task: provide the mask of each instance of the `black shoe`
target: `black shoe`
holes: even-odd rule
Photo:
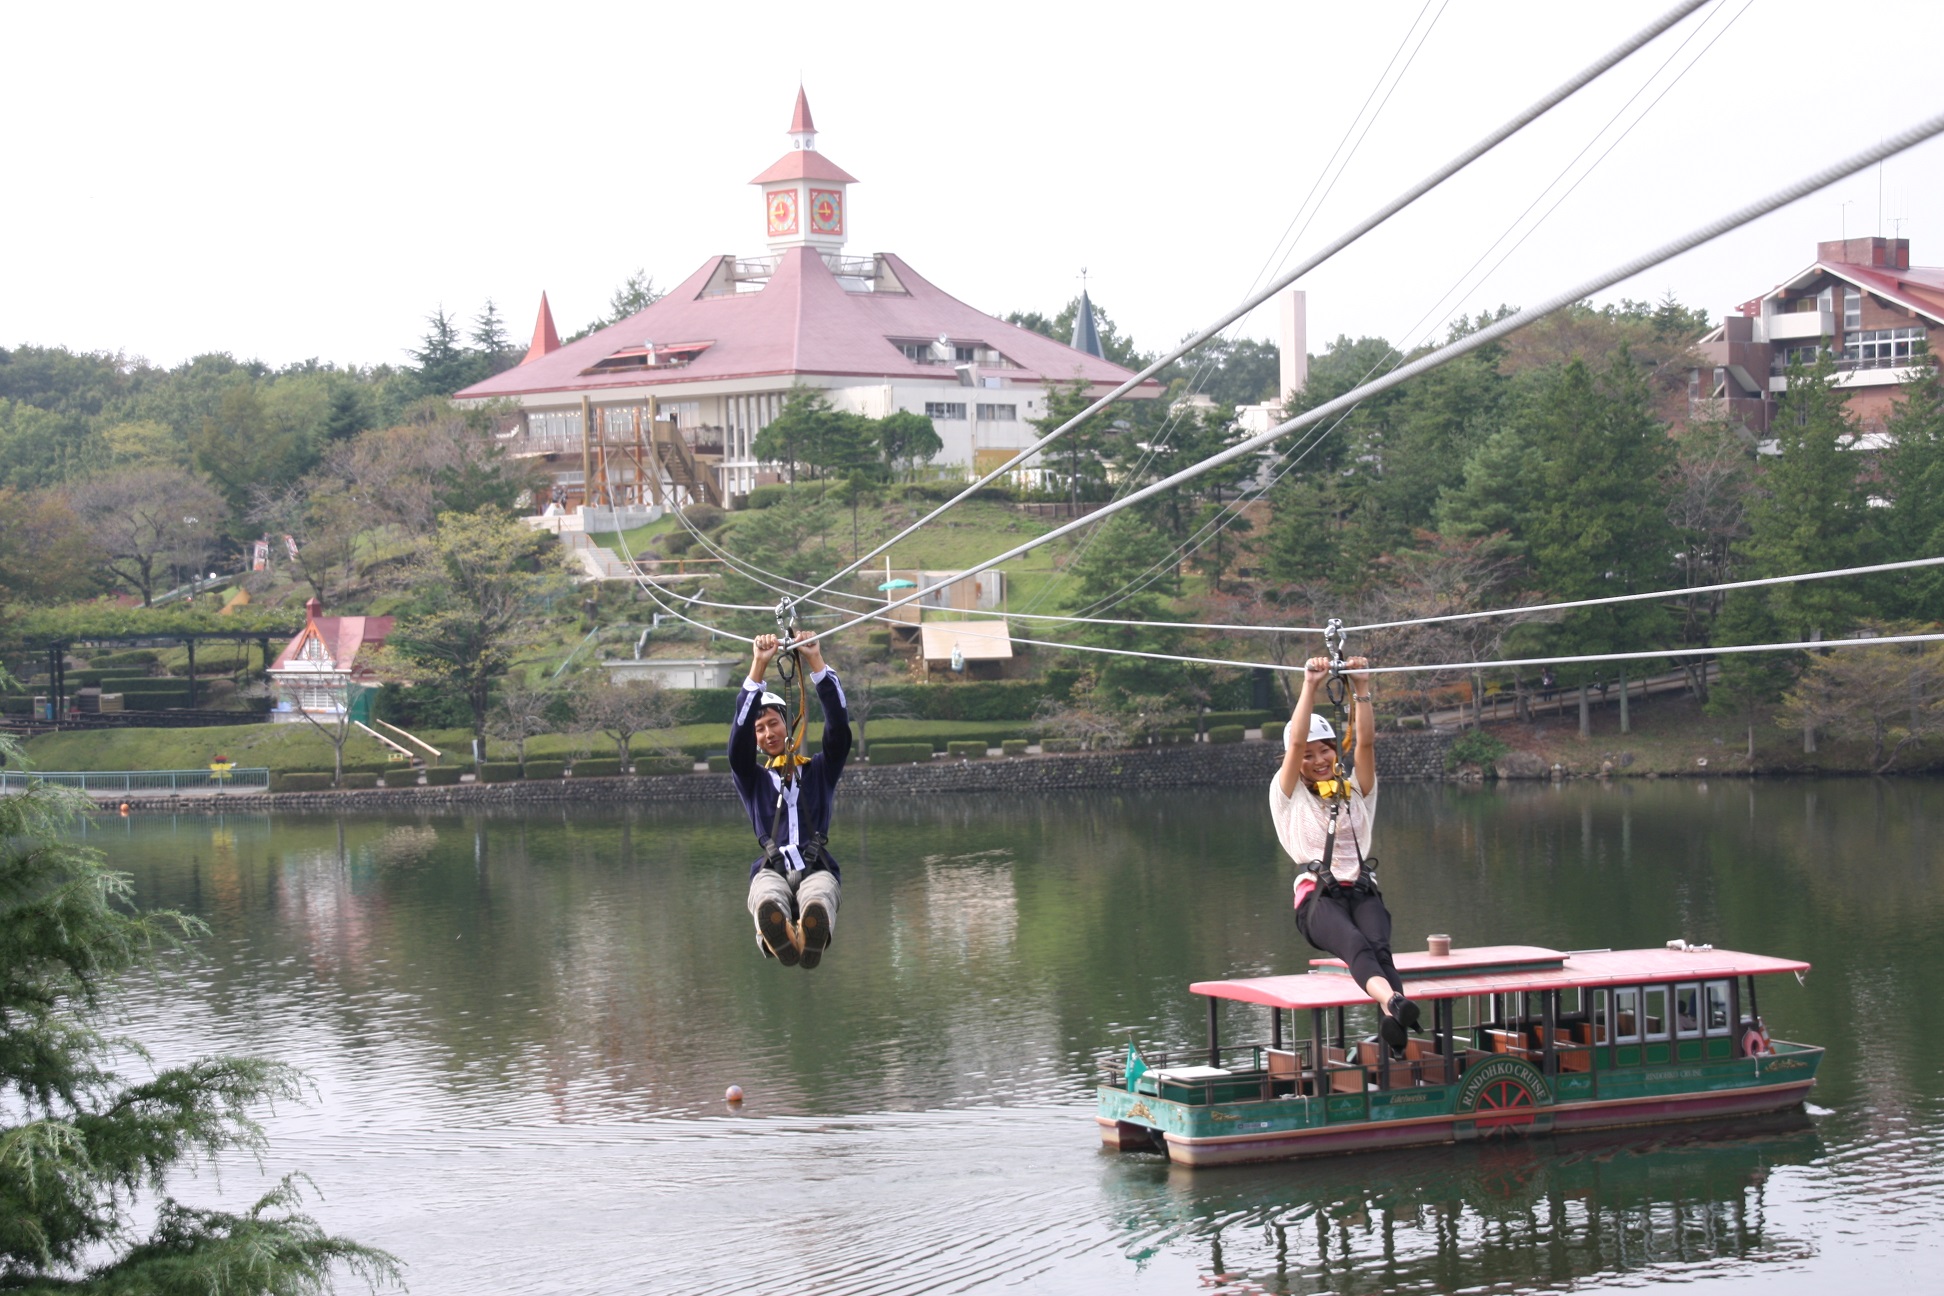
[[[801,966],[808,970],[819,966],[821,958],[831,939],[831,922],[826,908],[819,901],[811,901],[804,907],[800,923],[802,941]]]
[[[801,952],[793,932],[788,913],[780,903],[774,900],[765,900],[758,905],[757,922],[762,940],[769,951],[783,966],[795,966],[800,960]]]
[[[1381,1018],[1380,1035],[1386,1045],[1393,1051],[1404,1050],[1408,1037],[1406,1029],[1396,1016],[1386,1015]]]
[[[1392,1017],[1400,1022],[1405,1031],[1419,1031],[1420,1013],[1417,1005],[1400,993],[1393,995],[1389,1003],[1389,1010]]]

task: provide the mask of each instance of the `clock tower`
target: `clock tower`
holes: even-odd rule
[[[761,188],[767,243],[777,253],[793,247],[809,247],[831,256],[840,254],[845,244],[849,217],[847,188],[855,179],[815,150],[816,133],[805,93],[800,86],[789,128],[790,150],[750,183]]]

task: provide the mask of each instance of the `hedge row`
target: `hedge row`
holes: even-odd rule
[[[522,777],[520,764],[513,762],[485,762],[478,767],[476,777],[477,781],[483,783],[498,783],[516,781]]]
[[[551,780],[563,778],[567,769],[567,762],[563,760],[528,760],[524,765],[523,777],[528,780]]]
[[[878,685],[873,696],[902,704],[897,718],[958,721],[1022,721],[1031,719],[1045,697],[1067,697],[1075,673],[1065,672],[1065,681],[982,681],[957,684],[912,685],[908,684]],[[683,690],[686,706],[677,724],[728,723],[739,689],[735,688]],[[878,714],[890,719],[889,709]]]
[[[272,792],[305,792],[329,790],[333,784],[332,774],[328,772],[293,771],[289,772],[272,772],[268,788]]]
[[[373,773],[345,773],[342,778],[340,786],[347,789],[364,789],[375,788],[379,783],[380,775]]]
[[[634,762],[634,773],[639,776],[685,774],[692,772],[696,761],[685,755],[679,756],[651,756],[637,757]],[[577,764],[576,768],[577,774],[581,768]]]
[[[952,741],[947,743],[946,750],[950,757],[960,759],[975,759],[984,758],[988,751],[988,744],[982,741]]]
[[[1001,744],[1002,753],[1008,757],[1015,757],[1027,755],[1029,743],[1027,739],[1020,738],[1003,740]]]
[[[612,777],[622,774],[622,767],[619,758],[583,758],[573,762],[573,777]]]
[[[874,742],[869,747],[869,760],[872,765],[886,765],[924,762],[931,758],[933,749],[929,742],[894,743],[886,742]]]
[[[151,666],[158,662],[159,656],[157,651],[150,649],[135,649],[96,655],[90,658],[92,669],[99,669],[117,667]]]
[[[1243,742],[1246,726],[1237,724],[1210,726],[1206,732],[1207,741],[1212,744],[1230,744]]]
[[[1209,711],[1204,718],[1206,724],[1211,727],[1218,725],[1238,725],[1248,728],[1261,727],[1279,719],[1286,718],[1286,714],[1256,709],[1246,709],[1233,711]]]
[[[459,766],[440,766],[438,767],[428,767],[422,771],[426,786],[454,786],[460,782],[463,771]]]

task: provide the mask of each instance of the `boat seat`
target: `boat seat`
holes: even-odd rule
[[[1491,1046],[1491,1051],[1518,1057],[1530,1061],[1538,1061],[1539,1055],[1537,1051],[1527,1046],[1525,1033],[1521,1031],[1507,1031],[1495,1029],[1487,1029],[1486,1034]]]

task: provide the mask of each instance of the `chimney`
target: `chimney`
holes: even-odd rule
[[[1909,240],[1901,238],[1889,239],[1874,236],[1832,241],[1819,242],[1817,246],[1817,261],[1829,264],[1844,264],[1883,269],[1904,270],[1909,269]]]
[[[1306,294],[1303,290],[1292,289],[1283,295],[1278,304],[1280,365],[1279,399],[1285,402],[1303,389],[1307,381]]]

